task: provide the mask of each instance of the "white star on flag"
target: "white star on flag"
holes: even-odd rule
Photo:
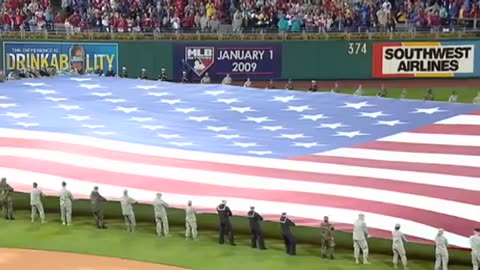
[[[174,105],[180,103],[185,103],[179,99],[162,99],[158,102],[163,103],[165,103],[170,105]]]
[[[166,139],[181,138],[183,137],[179,134],[165,134],[157,133],[156,136],[159,137]]]
[[[0,103],[0,108],[6,109],[4,108],[18,107],[18,105],[14,103]]]
[[[282,126],[263,126],[259,129],[273,131],[282,130],[287,129]]]
[[[103,97],[111,96],[114,95],[110,92],[92,92],[90,95],[94,96]]]
[[[216,132],[227,131],[232,130],[227,126],[207,126],[206,129],[209,130]]]
[[[140,89],[148,90],[153,89],[157,89],[162,88],[156,85],[136,85],[135,88]]]
[[[32,92],[38,93],[44,95],[55,94],[58,93],[54,90],[38,89],[34,89]]]
[[[390,121],[377,121],[377,122],[373,124],[376,125],[382,125],[393,126],[401,124],[405,124],[407,123],[402,122],[399,120],[392,120]]]
[[[7,96],[0,96],[0,100],[4,100],[9,99]]]
[[[170,95],[168,92],[149,92],[144,95],[159,97]]]
[[[195,144],[191,142],[169,142],[169,144],[170,144],[181,147],[190,146],[194,146]]]
[[[142,125],[141,128],[148,129],[152,131],[155,131],[159,129],[168,129],[168,128],[162,125]]]
[[[215,91],[211,90],[209,91],[204,91],[204,94],[214,96],[223,95],[221,94],[226,94],[227,92],[223,90],[219,90]]]
[[[320,146],[324,146],[324,144],[320,144],[317,142],[304,143],[298,142],[294,142],[293,146],[308,148],[308,149],[314,147]]]
[[[227,110],[230,111],[234,111],[244,114],[242,113],[249,112],[254,112],[258,110],[253,109],[250,107],[229,107],[231,108]]]
[[[177,112],[181,112],[185,114],[187,114],[193,112],[199,112],[200,110],[195,109],[197,108],[192,107],[190,108],[175,108],[175,110],[173,111]]]
[[[105,88],[98,84],[81,84],[77,87],[84,88],[91,90],[92,89],[103,88]]]
[[[332,123],[330,124],[319,124],[321,125],[317,128],[325,128],[336,129],[340,127],[348,127],[348,125],[344,125],[343,123]]]
[[[186,119],[194,121],[199,122],[201,122],[199,123],[206,121],[215,121],[209,117],[211,116],[199,116],[197,117],[191,116]]]
[[[256,155],[261,156],[272,154],[272,151],[261,151],[249,150],[247,153]]]
[[[83,127],[90,129],[97,129],[106,127],[104,125],[100,125],[86,124],[82,124],[82,128]]]
[[[274,121],[268,118],[270,117],[253,117],[247,116],[247,118],[246,119],[242,119],[242,121],[254,122],[258,124],[258,123],[269,122]]]
[[[110,136],[116,134],[115,132],[109,131],[93,131],[93,133],[98,135],[105,136]]]
[[[40,125],[37,123],[20,122],[19,122],[16,122],[15,125],[18,125],[26,128],[38,126]]]
[[[33,87],[44,86],[47,84],[43,83],[33,83],[27,82],[23,84],[26,85]]]
[[[243,137],[238,134],[216,134],[215,138],[216,137],[226,139],[228,140],[232,139],[245,138]]]
[[[69,78],[69,80],[77,81],[78,82],[86,81],[90,81],[93,79],[91,78]]]
[[[229,104],[241,102],[242,101],[237,100],[239,99],[233,98],[231,99],[218,99],[214,102],[220,103],[224,103],[229,105]]]
[[[103,101],[104,101],[116,104],[117,103],[122,103],[128,101],[124,99],[103,99]]]
[[[309,105],[305,105],[303,106],[288,106],[288,108],[286,109],[283,110],[285,111],[291,111],[302,112],[306,110],[312,110]]]
[[[323,114],[318,114],[316,115],[301,115],[303,116],[299,119],[302,120],[309,120],[316,121],[320,119],[326,119],[330,117],[328,117]]]
[[[4,116],[11,117],[16,119],[23,118],[31,118],[30,114],[28,113],[19,113],[9,112],[5,112],[7,113],[3,114]]]
[[[127,107],[117,106],[114,110],[116,111],[120,111],[128,114],[134,112],[139,112],[139,111],[137,107]]]
[[[155,120],[151,117],[133,117],[129,118],[129,120],[139,122],[146,122]]]
[[[65,101],[69,100],[67,98],[55,97],[50,97],[48,96],[43,98],[46,100],[47,100],[55,102]]]
[[[358,136],[368,135],[370,134],[364,133],[359,132],[361,131],[344,132],[339,132],[337,131],[335,135],[331,135],[334,136],[343,136],[351,138]]]
[[[256,144],[258,143],[252,142],[248,143],[238,142],[233,142],[233,146],[237,146],[243,148],[255,147],[260,146]]]
[[[80,110],[82,109],[81,106],[77,105],[70,105],[58,104],[60,105],[53,107],[56,108],[62,109],[67,111],[74,110]]]
[[[370,104],[368,102],[364,101],[365,102],[354,103],[344,102],[345,105],[339,107],[342,108],[349,108],[360,109],[364,107],[369,107],[374,106],[376,105]]]
[[[414,109],[417,110],[410,113],[419,113],[432,114],[438,112],[445,112],[445,110],[443,110],[438,107],[433,107],[435,108],[418,108]]]
[[[379,112],[370,112],[372,113],[364,112],[360,112],[359,118],[360,117],[365,117],[376,118],[382,116],[389,116],[389,114],[385,114],[381,111],[377,111]]]
[[[77,121],[83,121],[91,119],[91,117],[87,115],[74,115],[68,114],[66,118],[69,119]]]
[[[310,138],[310,136],[306,136],[303,134],[282,134],[276,138],[285,138],[293,140],[295,139],[304,138]]]
[[[269,101],[276,101],[280,102],[287,103],[294,100],[302,100],[297,98],[294,96],[275,96],[274,98]]]

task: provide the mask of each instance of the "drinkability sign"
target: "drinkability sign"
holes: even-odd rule
[[[4,42],[3,59],[4,68],[6,73],[25,68],[32,68],[39,69],[43,67],[54,67],[59,71],[70,71],[73,67],[81,74],[99,69],[106,70],[111,66],[117,73],[118,69],[118,44],[114,43],[76,43],[28,42]]]

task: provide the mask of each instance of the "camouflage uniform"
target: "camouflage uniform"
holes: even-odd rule
[[[14,190],[10,185],[6,183],[6,179],[2,179],[0,183],[0,205],[2,209],[5,219],[9,220],[13,220],[14,219],[13,215],[13,211],[12,194]]]
[[[333,259],[334,248],[335,246],[334,232],[334,228],[332,224],[324,222],[323,221],[320,228],[321,234],[321,256],[327,258]]]

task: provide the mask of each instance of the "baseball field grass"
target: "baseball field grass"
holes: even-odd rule
[[[321,269],[343,270],[354,269],[382,270],[392,268],[391,257],[386,255],[372,254],[370,260],[372,265],[354,265],[351,251],[345,250],[338,250],[335,260],[320,259],[319,254],[319,249],[318,245],[304,244],[298,245],[298,256],[289,256],[284,253],[282,244],[279,240],[267,239],[268,250],[264,251],[249,248],[249,239],[243,235],[237,236],[237,247],[216,244],[216,233],[209,230],[200,230],[199,241],[185,240],[183,228],[177,227],[172,228],[172,236],[167,238],[155,236],[155,225],[151,222],[140,222],[136,232],[132,233],[126,231],[121,219],[107,220],[108,230],[99,230],[94,227],[93,220],[88,217],[75,217],[73,226],[61,226],[56,214],[50,214],[49,224],[30,223],[29,211],[19,211],[15,221],[0,221],[0,246],[12,248],[23,248],[91,254],[124,258],[158,263],[183,267],[196,270],[222,270],[226,269],[237,270],[251,269],[274,270],[285,270],[294,268],[306,270]],[[410,269],[432,269],[434,261],[418,260],[409,260]],[[471,269],[467,266],[452,265],[449,269]]]

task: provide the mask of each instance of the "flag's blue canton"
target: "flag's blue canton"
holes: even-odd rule
[[[479,109],[473,105],[372,98],[328,93],[307,93],[278,90],[263,90],[215,85],[186,85],[129,79],[89,77],[85,78],[69,78],[64,77],[46,80],[24,80],[2,84],[0,91],[0,124],[2,128],[10,128],[58,132],[106,138],[116,140],[198,151],[269,157],[289,157],[310,154],[363,143],[430,124],[443,119]]]

